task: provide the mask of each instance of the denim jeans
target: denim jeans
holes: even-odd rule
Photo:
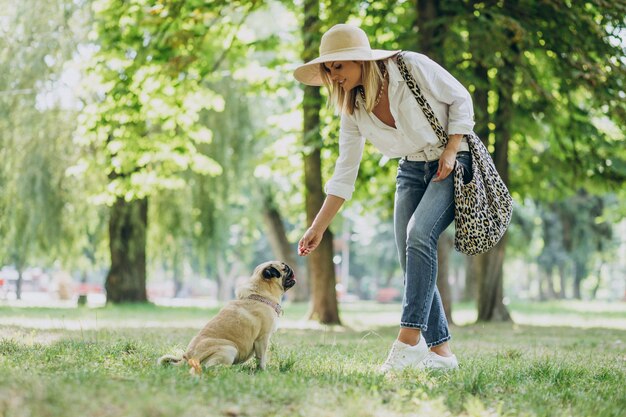
[[[432,182],[438,168],[439,160],[425,162],[419,161],[410,161],[401,159],[398,168],[394,212],[395,237],[399,258],[404,274],[404,285],[403,308],[400,326],[420,329],[429,347],[442,344],[451,338],[439,291],[436,286],[437,270],[437,245],[439,236],[450,224],[454,218],[454,172],[441,182]],[[465,181],[471,180],[471,156],[469,152],[459,152],[457,156],[457,163],[462,164],[466,172]]]

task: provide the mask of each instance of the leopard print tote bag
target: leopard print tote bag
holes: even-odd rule
[[[493,161],[488,151],[478,136],[473,133],[464,136],[468,142],[472,159],[473,173],[472,178],[468,183],[464,183],[462,165],[456,163],[454,175],[455,203],[455,246],[456,250],[468,255],[475,255],[486,252],[495,246],[505,233],[511,220],[513,200],[506,186],[497,171]],[[397,62],[401,73],[415,97],[430,124],[443,144],[447,145],[448,139],[447,135],[413,77],[408,70],[400,52],[397,57]]]

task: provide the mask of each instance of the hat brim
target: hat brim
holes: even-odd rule
[[[391,51],[387,50],[374,49],[368,52],[342,51],[323,55],[296,68],[294,72],[294,76],[296,80],[304,84],[312,86],[319,86],[323,85],[319,64],[326,62],[343,61],[374,61],[388,58],[400,52],[400,50]]]

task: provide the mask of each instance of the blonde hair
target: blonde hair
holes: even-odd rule
[[[362,86],[355,87],[348,92],[345,92],[338,83],[332,80],[328,71],[324,63],[320,64],[320,71],[322,80],[328,91],[328,106],[336,109],[341,113],[346,113],[353,114],[357,104],[357,95],[361,94],[359,89],[363,89],[365,97],[365,111],[372,112],[375,106],[378,92],[384,79],[384,71],[386,71],[384,60],[378,61],[363,61],[362,66]]]

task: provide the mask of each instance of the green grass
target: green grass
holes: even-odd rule
[[[345,327],[312,326],[302,321],[307,306],[287,306],[282,328],[273,337],[267,371],[257,373],[252,362],[230,368],[209,369],[200,377],[191,377],[185,368],[155,366],[158,356],[184,347],[202,324],[215,313],[215,309],[155,307],[150,305],[113,307],[98,309],[25,309],[0,307],[0,417],[142,416],[386,416],[626,416],[625,378],[626,374],[626,329],[586,328],[574,327],[578,319],[604,310],[597,304],[554,304],[546,311],[546,305],[511,305],[513,315],[532,315],[568,315],[569,326],[530,326],[515,324],[481,324],[453,327],[453,347],[462,364],[460,371],[449,373],[408,371],[387,379],[374,371],[384,359],[398,329],[390,321],[398,312],[398,306],[361,303],[341,306]],[[624,320],[625,311],[606,304],[614,319]],[[458,306],[458,313],[471,312],[471,306]]]

